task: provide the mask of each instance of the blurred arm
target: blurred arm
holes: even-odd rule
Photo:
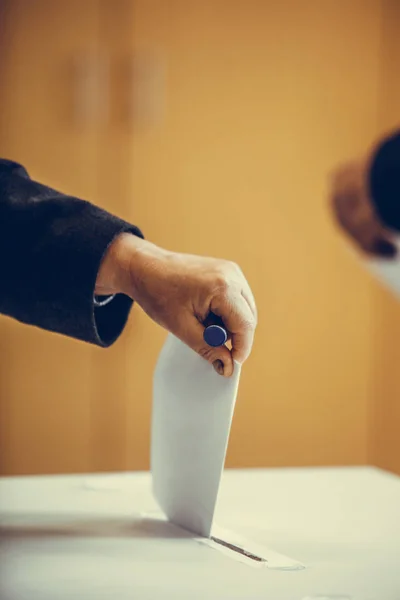
[[[390,259],[398,254],[398,249],[393,239],[393,231],[400,232],[400,130],[375,147],[360,159],[347,162],[336,169],[333,175],[331,191],[331,202],[334,214],[338,223],[342,229],[364,253],[372,256]]]
[[[124,328],[132,303],[132,299],[120,293],[105,306],[95,307],[94,300],[96,281],[102,260],[114,240],[124,232],[142,236],[137,228],[85,201],[65,195],[31,180],[23,167],[10,161],[0,160],[0,312],[22,322],[102,346],[107,346],[114,342]]]

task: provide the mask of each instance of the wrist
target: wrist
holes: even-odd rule
[[[121,293],[129,296],[134,300],[138,299],[141,283],[146,276],[146,272],[152,269],[152,265],[159,259],[161,255],[168,255],[168,251],[162,249],[151,243],[131,233],[122,233],[114,240],[108,249],[104,257],[100,267],[96,283],[95,292],[96,295],[105,295]]]
[[[130,233],[124,232],[117,236],[109,246],[102,260],[97,276],[95,288],[95,295],[111,295],[121,293],[127,294],[129,287],[129,265],[131,249],[135,239],[142,239]]]
[[[169,251],[165,250],[146,240],[131,235],[131,238],[126,240],[124,269],[124,275],[122,279],[124,287],[124,293],[128,294],[131,298],[139,303],[148,282],[149,276],[150,278],[156,273],[160,273],[160,262],[165,265],[164,259],[171,254]]]

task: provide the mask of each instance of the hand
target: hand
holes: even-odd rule
[[[107,253],[100,268],[96,285],[96,294],[125,293],[135,300],[153,320],[179,338],[204,358],[213,364],[218,373],[229,377],[233,372],[233,361],[244,362],[249,355],[252,347],[257,318],[257,310],[252,292],[242,272],[238,266],[228,261],[170,252],[156,246],[131,234],[122,234],[113,243]],[[203,340],[204,322],[210,312],[221,317],[227,330],[232,346],[231,351],[225,346],[218,348],[209,347]]]
[[[370,196],[369,185],[369,172],[370,158],[350,162],[337,169],[333,176],[331,195],[332,207],[338,223],[364,253],[381,258],[393,258],[396,254],[396,248],[391,239],[391,235],[381,222],[377,214]]]

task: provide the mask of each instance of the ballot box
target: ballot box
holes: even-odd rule
[[[154,500],[150,473],[5,478],[0,481],[1,557],[0,598],[4,600],[126,600],[338,600],[400,600],[400,477],[369,467],[349,468],[296,468],[225,471],[221,482],[213,530],[216,541],[199,537],[167,521]]]

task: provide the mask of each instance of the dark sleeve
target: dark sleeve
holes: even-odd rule
[[[379,146],[374,157],[370,173],[370,185],[372,198],[377,211],[383,223],[389,228],[400,232],[400,131],[398,131]]]
[[[102,346],[108,346],[115,341],[124,328],[132,303],[127,296],[120,294],[104,307],[95,308],[93,297],[98,270],[105,252],[116,236],[123,232],[130,232],[141,237],[141,232],[130,224],[83,200],[62,194],[30,179],[24,168],[10,161],[0,160],[0,313],[10,316],[22,322]]]

